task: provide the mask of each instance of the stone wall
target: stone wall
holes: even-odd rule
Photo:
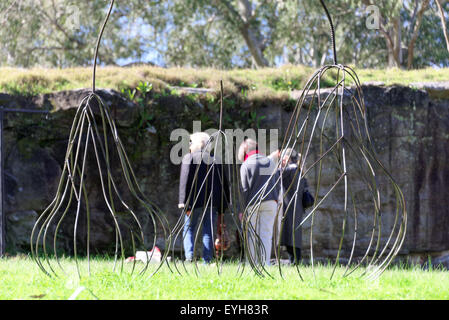
[[[449,249],[449,178],[449,91],[444,84],[416,84],[413,88],[400,86],[364,85],[363,90],[367,109],[370,133],[380,159],[402,189],[406,202],[408,217],[406,240],[400,253],[416,262],[424,263],[429,255],[437,262],[446,263]],[[75,110],[86,91],[61,92],[28,98],[0,94],[0,105],[9,108],[32,108],[52,110],[50,116],[6,113],[4,140],[5,178],[5,199],[7,222],[7,252],[12,253],[29,251],[29,234],[36,218],[53,199],[58,183],[67,144],[67,139]],[[153,127],[139,127],[141,116],[138,105],[124,99],[114,91],[102,90],[101,94],[111,109],[137,176],[146,195],[160,207],[173,226],[180,213],[177,207],[177,192],[179,167],[170,163],[169,158],[171,143],[169,139],[170,131],[177,128],[192,130],[192,119],[185,115],[202,113],[204,107],[199,103],[187,106],[183,96],[162,96],[155,102],[159,107]],[[342,224],[341,206],[338,191],[317,213],[314,223],[314,256],[320,258],[335,258]],[[88,182],[93,213],[93,231],[92,246],[99,252],[110,250],[114,237],[112,221],[105,212],[98,189],[98,176],[92,175]],[[266,116],[260,122],[260,128],[286,130],[292,111],[281,104],[267,102],[258,108],[258,114]],[[64,228],[60,246],[69,248],[73,222]],[[310,222],[304,226],[303,238],[304,252],[308,256]],[[366,234],[358,239],[360,247],[356,254],[361,256],[368,240]],[[347,234],[342,257],[349,255],[351,235]],[[385,229],[392,225],[391,212],[385,214]],[[144,228],[148,227],[149,221],[144,218]],[[383,201],[387,204],[392,199],[387,196]],[[313,174],[308,184],[314,186]],[[371,215],[365,217],[367,227]]]

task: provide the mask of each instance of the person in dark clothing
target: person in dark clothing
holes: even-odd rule
[[[205,149],[209,141],[209,136],[205,133],[194,133],[191,137],[190,153],[184,156],[181,167],[179,190],[179,198],[178,207],[186,210],[183,232],[183,243],[186,261],[192,261],[194,254],[194,244],[199,223],[200,221],[202,226],[203,261],[208,264],[213,259],[214,243],[214,233],[216,229],[217,214],[226,212],[229,201],[229,183],[226,175],[224,166],[217,160],[214,162],[213,156]]]
[[[305,210],[303,206],[303,194],[307,191],[308,187],[307,179],[303,177],[300,178],[301,174],[298,164],[298,153],[294,150],[289,148],[283,151],[280,155],[282,161],[280,170],[282,185],[283,211],[283,220],[281,224],[280,243],[281,246],[285,246],[291,263],[294,264],[298,264],[301,258],[302,229],[300,225],[302,221]],[[295,199],[296,190],[298,191]]]

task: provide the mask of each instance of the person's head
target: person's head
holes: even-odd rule
[[[245,155],[252,151],[256,150],[258,149],[258,145],[256,141],[250,138],[246,138],[241,144],[239,148],[238,155],[238,159],[242,162],[244,161],[245,157]]]
[[[291,148],[287,148],[286,150],[285,148],[281,154],[282,167],[284,167],[288,165],[288,164],[295,163],[299,160],[298,157],[298,153],[294,150]]]
[[[208,144],[210,137],[207,133],[203,132],[197,132],[190,135],[190,151],[191,153],[204,150]]]

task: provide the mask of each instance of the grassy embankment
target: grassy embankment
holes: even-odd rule
[[[286,66],[279,68],[269,68],[257,70],[233,70],[225,71],[210,69],[165,68],[146,66],[139,66],[130,68],[112,67],[102,67],[97,70],[97,87],[114,89],[118,91],[129,88],[134,88],[141,82],[151,83],[155,92],[172,87],[212,88],[218,89],[220,80],[224,80],[225,90],[235,94],[240,94],[249,100],[272,98],[288,98],[290,90],[298,90],[302,89],[309,76],[314,72],[314,68],[299,66]],[[25,69],[2,67],[0,71],[0,92],[25,95],[32,95],[57,91],[91,87],[91,68],[45,69],[39,68]],[[409,71],[396,69],[379,70],[371,69],[355,69],[362,83],[370,81],[380,81],[386,85],[395,84],[409,85],[415,82],[440,81],[447,81],[448,69],[427,69]],[[324,87],[329,80],[327,76],[324,80]]]

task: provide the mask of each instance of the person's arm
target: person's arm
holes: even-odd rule
[[[301,178],[304,180],[304,192],[306,191],[310,193],[312,195],[309,190],[308,188],[309,188],[307,179],[304,177]]]
[[[280,152],[281,151],[277,150],[273,152],[268,156],[268,158],[276,163],[277,162],[278,162],[280,156]]]
[[[249,191],[249,185],[247,177],[247,169],[244,163],[242,165],[240,169],[241,182],[242,192],[243,198],[245,202],[245,206],[247,204],[247,200]]]
[[[191,155],[189,154],[183,158],[181,166],[180,178],[179,187],[179,195],[178,208],[184,208],[186,200],[188,190],[187,189],[188,179],[190,170],[191,162]]]
[[[276,185],[275,184],[276,199],[280,199],[279,198],[282,192],[282,184],[280,174],[280,170],[276,170],[273,177],[274,178],[274,182]]]
[[[224,211],[228,210],[228,205],[230,202],[230,187],[227,169],[228,169],[228,165],[223,164],[219,166],[221,167],[219,168],[223,170],[222,182],[222,186],[223,190],[221,197],[222,197],[222,202],[220,208],[222,208],[223,213]],[[220,173],[221,175],[221,170]]]

